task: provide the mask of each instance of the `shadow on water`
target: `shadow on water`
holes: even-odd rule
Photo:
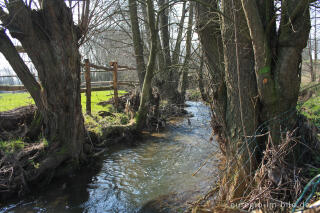
[[[209,109],[204,105],[196,102],[188,102],[189,106],[186,110],[195,116],[189,118],[177,119],[165,132],[152,134],[153,136],[145,138],[142,142],[135,146],[118,145],[111,148],[106,152],[99,166],[83,169],[76,175],[67,179],[59,180],[47,187],[45,191],[31,196],[20,202],[0,207],[0,212],[118,212],[136,212],[146,203],[157,198],[174,193],[189,192],[195,197],[209,190],[208,186],[215,181],[216,174],[214,168],[216,160],[213,156],[216,149],[216,142],[208,142],[211,132],[209,123],[210,119]],[[192,175],[203,163],[207,159],[209,159],[207,163],[196,175]]]

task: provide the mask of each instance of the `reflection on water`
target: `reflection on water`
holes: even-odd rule
[[[216,149],[215,143],[208,140],[211,133],[209,123],[210,116],[207,107],[202,104],[193,102],[189,102],[190,106],[186,109],[195,116],[190,118],[191,124],[185,119],[172,126],[164,133],[146,139],[138,145],[131,147],[123,145],[112,148],[106,153],[100,168],[95,168],[85,169],[76,176],[52,185],[46,188],[46,192],[35,195],[32,198],[0,208],[0,211],[15,212],[130,212],[135,212],[145,203],[162,195],[168,194],[172,192],[180,192],[193,190],[203,192],[208,191],[208,183],[213,182],[215,177],[214,168],[215,161],[212,157],[208,162],[195,176],[191,176],[201,165]]]

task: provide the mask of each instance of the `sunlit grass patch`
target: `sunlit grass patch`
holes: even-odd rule
[[[309,99],[305,102],[301,104],[298,108],[299,109],[300,109],[302,114],[304,115],[314,123],[315,123],[316,126],[320,128],[320,89],[316,89],[315,92],[315,94]]]
[[[14,109],[20,107],[29,105],[34,104],[34,100],[31,97],[29,93],[25,92],[26,93],[0,93],[0,112],[2,111],[6,111]],[[110,105],[102,106],[97,104],[102,101],[106,101],[110,100],[113,96],[114,91],[95,91],[97,92],[92,92],[92,104],[91,106],[92,110],[92,114],[96,114],[100,111],[110,111],[112,108],[112,106]],[[84,93],[81,93],[81,99],[82,109],[84,113],[86,110],[86,97]],[[120,96],[126,93],[126,91],[118,91],[119,95]]]
[[[114,92],[110,90],[111,91],[102,91],[92,92],[91,97],[91,110],[93,115],[97,115],[99,111],[108,111],[108,112],[112,111],[113,108],[112,105],[105,105],[107,106],[98,105],[98,103],[105,101],[107,101],[113,98]],[[82,93],[81,96],[81,101],[83,113],[87,112],[86,111],[86,98],[85,93]],[[117,92],[119,96],[123,95],[127,93],[126,91],[121,90]]]
[[[320,128],[320,96],[315,97],[311,98],[302,105],[301,109],[301,113],[311,120]]]
[[[11,153],[21,150],[25,147],[25,143],[20,139],[16,140],[4,141],[0,141],[0,150],[1,150],[5,153]]]
[[[14,109],[20,107],[29,105],[34,104],[34,100],[31,97],[29,93],[0,93],[0,112],[2,111],[6,111]]]
[[[90,115],[85,115],[85,125],[88,130],[93,132],[98,135],[102,135],[103,129],[104,129],[111,126],[119,126],[126,125],[129,123],[130,119],[125,113],[112,113],[112,116],[108,116],[103,118],[97,115],[89,116]]]

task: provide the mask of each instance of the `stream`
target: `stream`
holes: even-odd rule
[[[138,211],[144,204],[161,196],[165,196],[175,193],[189,193],[188,199],[194,199],[206,193],[217,178],[216,169],[217,161],[214,156],[217,149],[216,141],[208,141],[211,134],[210,121],[210,115],[208,107],[198,102],[187,102],[188,106],[186,110],[194,116],[179,118],[172,120],[167,130],[147,137],[135,145],[130,146],[123,144],[112,147],[103,156],[101,165],[94,168],[83,169],[74,176],[63,180],[57,180],[43,191],[29,196],[23,200],[4,205],[0,203],[0,212],[22,212],[26,213],[41,212],[124,212],[129,213]],[[203,164],[205,165],[194,175],[193,175]]]

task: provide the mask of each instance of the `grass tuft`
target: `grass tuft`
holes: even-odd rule
[[[9,154],[10,153],[14,153],[14,152],[22,150],[25,146],[25,143],[20,139],[16,140],[4,141],[0,141],[0,150],[1,150],[5,153]]]
[[[301,108],[300,106],[301,113],[309,119],[319,128],[320,128],[320,90],[316,90],[316,94],[308,100],[302,104]]]

